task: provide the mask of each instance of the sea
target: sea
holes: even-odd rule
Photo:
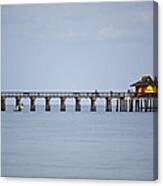
[[[105,112],[104,107],[99,105],[96,112],[90,112],[90,109],[88,105],[82,106],[82,112],[74,112],[74,105],[68,105],[66,112],[59,112],[59,105],[52,108],[51,112],[44,112],[44,106],[39,105],[34,113],[29,111],[29,106],[26,106],[22,112],[13,112],[14,106],[8,106],[7,111],[1,113],[1,146],[2,150],[1,155],[1,175],[5,177],[44,177],[63,178],[96,179],[110,179],[149,180],[153,180],[154,176],[154,164],[153,160],[154,156],[153,132],[153,113],[149,112],[145,113],[131,112]]]

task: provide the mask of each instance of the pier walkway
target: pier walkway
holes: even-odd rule
[[[70,99],[71,98],[75,99],[75,111],[81,111],[81,99],[90,99],[90,111],[95,112],[96,110],[96,100],[99,99],[105,99],[105,111],[110,112],[114,111],[113,110],[113,99],[116,103],[116,112],[141,112],[145,111],[146,112],[150,112],[157,111],[158,104],[157,103],[157,93],[147,93],[141,94],[133,92],[115,92],[111,91],[107,92],[96,92],[98,91],[90,92],[30,92],[10,91],[2,91],[1,94],[1,111],[5,111],[6,109],[6,99],[13,98],[15,98],[16,102],[15,108],[16,107],[20,111],[22,110],[20,106],[22,104],[21,101],[22,98],[26,98],[30,99],[30,111],[36,111],[36,99],[43,98],[45,99],[45,111],[50,111],[51,109],[51,105],[50,103],[51,99],[59,98],[60,100],[60,111],[66,111],[66,105],[65,103],[66,99]]]

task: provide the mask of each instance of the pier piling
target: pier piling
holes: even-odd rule
[[[120,112],[127,112],[127,98],[126,100],[123,96],[121,99],[120,97]]]
[[[36,111],[36,107],[35,103],[36,97],[32,96],[30,98],[30,111]]]
[[[144,99],[144,111],[147,112],[148,110],[148,99]]]
[[[66,111],[66,107],[65,102],[66,98],[64,97],[60,97],[60,111],[62,112]]]
[[[45,97],[45,111],[51,111],[50,100],[52,99],[49,97]]]
[[[76,112],[80,112],[81,110],[81,106],[80,102],[81,98],[79,97],[75,97],[75,110]]]
[[[136,98],[135,103],[135,112],[139,112],[139,100],[140,99]]]
[[[142,112],[143,110],[143,101],[141,97],[140,102],[140,107],[139,111]]]
[[[128,112],[133,112],[133,100],[134,99],[130,98],[128,100]]]
[[[20,108],[21,102],[21,98],[22,97],[18,96],[14,99],[16,99],[16,105],[17,111],[21,111],[21,106]]]
[[[119,111],[120,99],[117,98],[116,101],[116,112],[118,112]]]
[[[153,111],[152,110],[152,101],[153,100],[149,99],[149,112]]]
[[[106,107],[105,111],[107,112],[111,112],[112,110],[112,101],[110,97],[106,97]]]
[[[6,101],[5,97],[2,97],[1,95],[1,111],[5,111],[6,109]]]
[[[90,98],[91,100],[91,112],[95,112],[96,110],[96,97],[92,97]]]

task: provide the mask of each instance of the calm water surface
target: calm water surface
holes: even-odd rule
[[[102,108],[99,107],[97,112],[93,113],[89,112],[89,108],[85,107],[82,112],[76,113],[71,106],[66,113],[62,113],[55,109],[50,112],[44,112],[42,107],[38,107],[36,112],[29,112],[27,108],[22,112],[12,112],[13,108],[9,108],[7,112],[2,112],[2,176],[44,177],[73,178],[115,179],[132,179],[151,180],[153,176],[153,113],[115,113],[117,112],[108,113],[104,112]]]

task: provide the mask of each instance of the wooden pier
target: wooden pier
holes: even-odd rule
[[[51,111],[51,106],[50,102],[52,99],[59,98],[60,100],[60,111],[64,112],[65,110],[66,112],[66,105],[65,101],[68,99],[74,99],[75,101],[75,105],[74,109],[77,113],[81,111],[81,99],[90,99],[90,111],[95,112],[96,110],[96,100],[99,99],[104,99],[105,101],[105,111],[108,112],[116,111],[117,112],[156,112],[158,107],[158,104],[157,93],[147,93],[143,94],[132,92],[96,92],[98,91],[92,92],[13,92],[9,91],[7,92],[1,92],[1,111],[5,111],[7,110],[6,99],[13,98],[16,100],[15,105],[16,108],[20,108],[22,98],[26,98],[30,100],[30,111],[36,111],[36,99],[43,98],[44,98],[45,102],[45,111]],[[113,109],[113,101],[115,104],[115,109]],[[21,111],[21,109],[18,110]]]

